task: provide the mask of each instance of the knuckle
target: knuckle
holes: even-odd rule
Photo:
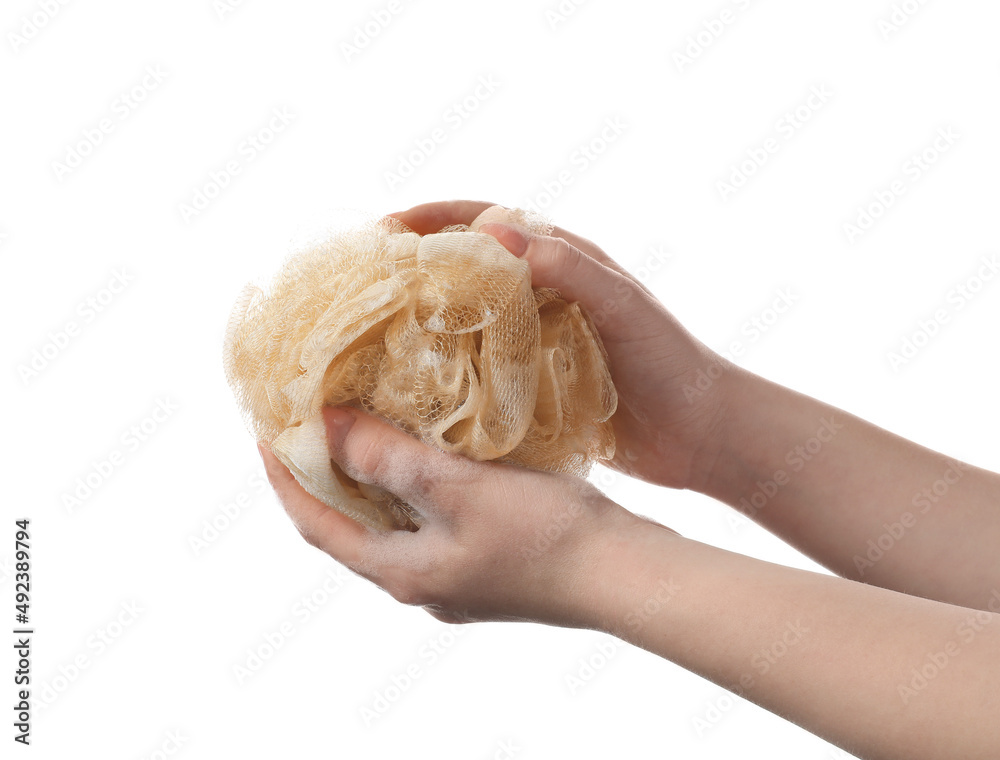
[[[562,265],[572,264],[579,251],[567,241],[561,238],[555,237],[542,238],[546,245],[550,258]]]
[[[415,606],[422,606],[433,605],[436,601],[433,594],[431,594],[419,583],[411,579],[394,583],[392,588],[387,589],[396,601],[406,605]]]
[[[397,431],[388,431],[383,435],[375,436],[365,443],[357,458],[358,465],[365,480],[380,486],[394,495],[408,502],[426,502],[434,500],[441,488],[442,481],[447,480],[442,474],[446,469],[447,462],[443,459],[428,460],[427,456],[444,453],[422,451],[417,447],[424,445],[401,437],[408,434]]]
[[[419,470],[412,474],[409,486],[410,493],[409,496],[423,500],[427,500],[434,494],[437,489],[437,479],[423,471]]]
[[[385,475],[386,463],[391,459],[387,454],[387,446],[380,436],[367,436],[355,455],[350,458],[355,462],[355,467],[363,475],[365,480],[373,480],[377,482]]]
[[[382,578],[382,587],[398,602],[411,606],[430,607],[438,609],[449,609],[458,584],[453,573],[442,567],[440,562],[435,562],[432,566],[418,570],[398,566],[388,570]],[[448,564],[447,559],[443,564]]]
[[[412,488],[412,496],[429,507],[433,506],[437,515],[450,516],[467,504],[480,489],[486,489],[485,483],[490,482],[495,475],[492,465],[469,459],[453,452],[430,451],[424,461],[424,466],[414,469],[409,475]]]
[[[322,549],[322,542],[317,532],[305,525],[297,523],[295,525],[298,532],[304,541],[315,548]]]
[[[544,264],[557,273],[560,278],[572,278],[576,274],[583,263],[583,255],[581,251],[567,241],[561,238],[548,237],[546,238],[535,238],[542,241]]]

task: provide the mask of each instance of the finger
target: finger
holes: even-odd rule
[[[561,240],[607,268],[638,283],[628,271],[601,249],[589,241],[555,227],[550,237]],[[511,230],[520,232],[524,238],[531,238],[532,234],[513,224],[488,223],[480,226],[480,231],[492,235],[511,250],[498,236],[502,235],[514,245],[518,245],[518,237]],[[521,242],[521,247],[526,247],[526,243]]]
[[[607,311],[608,302],[616,299],[623,302],[637,294],[642,286],[631,278],[587,255],[564,239],[527,234],[515,225],[483,225],[503,245],[513,254],[527,261],[531,270],[533,287],[548,287],[558,289],[563,298],[571,302],[578,300],[590,314]]]
[[[278,460],[270,450],[258,445],[268,478],[279,500],[295,526],[306,541],[349,567],[355,567],[361,559],[363,547],[371,534],[363,526],[345,515],[321,502],[306,492],[283,463]]]
[[[331,458],[355,481],[379,486],[427,515],[445,516],[442,507],[452,501],[457,488],[463,483],[465,488],[485,475],[481,464],[457,455],[442,452],[389,424],[357,410],[343,407],[328,407],[324,409]]]
[[[455,200],[422,204],[405,211],[388,214],[405,224],[412,230],[422,235],[434,233],[447,226],[458,224],[470,225],[484,210],[498,204],[476,201],[464,201]],[[565,240],[607,266],[627,275],[627,271],[594,243],[583,237],[557,226],[552,229],[551,235]]]
[[[631,278],[632,276],[625,268],[598,246],[589,240],[556,226],[550,236],[561,238],[607,267]]]
[[[497,204],[486,202],[453,200],[421,204],[405,211],[388,214],[405,224],[412,230],[421,235],[435,233],[447,226],[459,224],[469,225],[486,209]]]

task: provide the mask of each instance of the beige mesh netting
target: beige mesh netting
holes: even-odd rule
[[[513,222],[541,235],[550,232],[547,223],[531,213],[494,206],[471,223],[420,236],[395,219],[372,220],[338,232],[290,257],[266,291],[248,285],[235,305],[224,341],[225,374],[257,440],[270,448],[312,496],[375,530],[418,528],[422,516],[399,499],[377,487],[353,481],[330,462],[321,407],[344,403],[370,411],[434,446],[479,460],[498,460],[549,471],[586,475],[593,461],[614,456],[614,437],[609,420],[618,404],[602,345],[593,324],[577,303],[566,303],[554,289],[531,289],[529,265],[508,252],[495,238],[477,230],[486,222]]]

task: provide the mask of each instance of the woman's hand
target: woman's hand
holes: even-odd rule
[[[567,299],[580,301],[594,317],[606,348],[621,403],[612,420],[619,446],[612,467],[661,485],[691,488],[736,507],[787,542],[842,576],[975,609],[985,609],[1000,586],[998,493],[1000,477],[915,444],[834,407],[771,382],[728,363],[690,336],[646,289],[592,243],[557,228],[553,237],[532,236],[505,225],[482,225],[509,250],[530,262],[533,284],[558,288]],[[490,204],[459,201],[422,205],[395,216],[422,235],[453,223],[469,223]]]
[[[565,475],[538,472],[510,465],[473,461],[457,455],[441,452],[380,420],[353,409],[325,408],[331,458],[354,480],[380,486],[415,507],[425,519],[418,532],[375,533],[310,496],[270,452],[260,448],[269,480],[296,527],[307,541],[389,592],[398,602],[422,606],[441,621],[523,620],[570,627],[593,627],[598,624],[591,595],[602,553],[643,521],[610,500],[585,481]]]
[[[581,480],[493,463],[477,462],[439,451],[374,418],[353,410],[325,411],[332,458],[352,477],[382,486],[417,507],[426,519],[418,532],[373,533],[308,495],[277,460],[262,449],[268,477],[303,537],[408,604],[421,605],[441,621],[520,620],[600,630],[630,641],[732,690],[840,746],[867,757],[996,758],[1000,733],[996,720],[1000,615],[929,601],[863,584],[764,562],[688,540],[622,509]],[[1000,594],[990,608],[1000,611]]]
[[[617,442],[616,456],[608,465],[626,474],[668,487],[700,489],[711,471],[718,449],[715,430],[726,412],[727,396],[725,380],[731,365],[692,337],[649,291],[594,243],[556,227],[550,237],[529,234],[519,227],[502,224],[484,224],[480,231],[495,236],[508,250],[530,263],[533,286],[557,288],[568,301],[579,301],[594,319],[608,355],[611,372],[619,397],[619,407],[612,420]],[[426,204],[392,215],[420,234],[430,234],[450,224],[469,224],[492,203],[453,201]]]

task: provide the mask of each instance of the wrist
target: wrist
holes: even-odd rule
[[[713,381],[712,392],[713,414],[702,438],[695,447],[687,489],[717,498],[731,491],[738,490],[752,473],[750,463],[753,458],[749,449],[756,426],[767,420],[767,414],[762,418],[752,418],[760,401],[758,384],[767,381],[719,357],[720,374]]]
[[[779,487],[784,485],[795,464],[788,460],[796,444],[808,439],[823,422],[824,416],[834,414],[835,410],[809,397],[739,368],[735,368],[718,381],[724,386],[725,405],[714,434],[714,458],[694,490],[734,506],[743,503],[745,496],[759,490],[761,482],[773,481]],[[750,505],[755,511],[759,505]]]
[[[791,407],[793,393],[785,388],[733,365],[718,381],[721,400],[709,447],[710,459],[702,465],[699,477],[690,489],[735,506],[743,494],[753,491],[753,484],[759,480],[769,478],[774,471],[774,443],[781,434],[782,420]]]
[[[585,597],[578,606],[579,627],[600,631],[633,642],[638,623],[668,601],[675,591],[675,585],[665,570],[673,547],[687,540],[671,529],[621,508],[621,513],[595,536],[584,558],[588,574]]]

